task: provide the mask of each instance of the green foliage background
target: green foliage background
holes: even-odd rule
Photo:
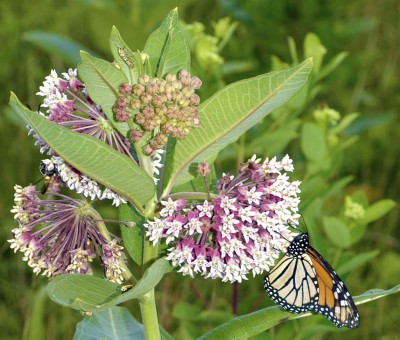
[[[0,206],[1,230],[0,305],[0,332],[3,339],[71,339],[74,333],[74,325],[82,318],[79,313],[56,305],[48,299],[42,288],[48,280],[33,276],[27,265],[11,252],[7,242],[14,224],[10,210],[13,203],[13,187],[15,183],[25,185],[40,178],[38,165],[41,158],[38,148],[33,146],[33,138],[28,136],[21,120],[10,112],[7,104],[10,89],[35,110],[40,103],[35,94],[52,67],[61,72],[77,65],[79,48],[111,61],[108,40],[112,25],[116,25],[132,50],[142,49],[149,34],[173,7],[178,6],[181,20],[189,24],[195,21],[203,23],[208,34],[214,34],[212,23],[226,16],[237,22],[236,30],[219,54],[225,61],[223,66],[211,67],[195,56],[193,66],[203,81],[202,98],[208,97],[224,84],[267,72],[275,66],[270,57],[275,56],[288,63],[292,62],[287,37],[292,36],[300,54],[306,33],[315,32],[327,50],[325,59],[329,60],[344,50],[349,54],[339,67],[319,84],[319,93],[298,117],[304,122],[312,121],[312,112],[321,104],[326,104],[345,115],[352,112],[359,112],[360,116],[343,134],[347,139],[358,134],[359,140],[346,149],[336,177],[355,176],[345,194],[364,193],[370,203],[383,198],[390,198],[398,202],[400,197],[400,174],[399,111],[400,99],[398,82],[400,51],[398,46],[400,10],[396,0],[377,2],[370,0],[324,2],[308,0],[302,2],[253,0],[187,1],[73,1],[65,2],[46,0],[38,2],[3,0],[0,4],[2,51],[0,55],[1,117],[0,132],[1,174],[0,183],[2,195]],[[165,329],[181,339],[196,337],[231,318],[232,285],[211,281],[185,279],[171,274],[166,277],[158,288],[160,321]],[[342,277],[354,296],[374,287],[387,289],[398,283],[400,276],[399,210],[397,206],[385,217],[368,226],[361,240],[351,247],[353,254],[378,250],[378,254],[370,261]],[[360,306],[361,326],[357,331],[337,330],[319,317],[297,320],[275,328],[267,334],[269,338],[288,338],[298,333],[297,338],[309,338],[325,332],[327,338],[340,338],[345,331],[346,338],[374,338],[391,339],[398,336],[396,323],[400,316],[398,295]],[[262,278],[258,277],[238,286],[238,315],[270,305],[270,301],[262,292]],[[250,135],[221,154],[217,164],[217,171],[236,171],[235,159],[253,152]],[[325,248],[317,247],[335,268],[343,250],[330,242],[321,225],[311,226],[319,235]],[[327,216],[337,214],[338,203],[334,201],[324,205]],[[296,170],[305,173],[301,155],[293,154]],[[70,40],[55,47],[52,36],[42,34],[56,34]],[[288,150],[298,150],[300,138],[293,138],[288,145]],[[140,315],[137,305],[130,303],[128,307],[140,321]],[[243,152],[243,145],[250,149]]]

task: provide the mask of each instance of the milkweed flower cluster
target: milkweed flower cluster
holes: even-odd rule
[[[107,280],[118,283],[122,283],[125,270],[123,248],[119,245],[120,241],[118,238],[106,237],[99,231],[99,223],[105,223],[98,219],[98,215],[85,200],[77,200],[53,191],[50,193],[57,199],[47,200],[39,199],[39,194],[34,185],[23,188],[16,184],[14,199],[15,205],[11,211],[20,226],[12,230],[14,239],[9,240],[12,250],[23,252],[23,258],[33,270],[35,274],[41,273],[49,277],[67,273],[92,274],[91,262],[98,255],[104,270],[104,275]]]
[[[143,149],[145,155],[153,155],[155,151],[163,148],[168,140],[168,135],[178,139],[183,139],[188,135],[192,128],[200,126],[199,112],[197,108],[200,102],[199,96],[195,94],[195,90],[200,88],[201,84],[201,80],[197,77],[192,77],[190,73],[186,70],[179,71],[179,77],[175,74],[168,74],[164,78],[150,77],[147,75],[140,76],[138,83],[132,86],[129,84],[121,84],[119,91],[120,95],[113,108],[116,119],[121,122],[127,122],[131,117],[137,125],[137,128],[132,130],[130,134],[132,141],[139,142],[146,132],[152,132],[152,136]]]
[[[262,163],[254,157],[242,165],[237,176],[224,175],[219,181],[217,187],[217,197],[211,201],[207,200],[201,203],[189,203],[182,199],[174,201],[170,198],[161,202],[164,206],[159,217],[145,224],[147,236],[154,245],[164,239],[169,245],[167,259],[175,266],[180,266],[179,272],[193,277],[195,273],[214,279],[219,278],[223,281],[240,282],[251,272],[254,276],[268,270],[274,264],[280,253],[284,251],[294,235],[289,226],[297,225],[300,216],[298,212],[300,185],[299,181],[290,182],[287,172],[293,171],[292,161],[287,155],[279,162],[275,157],[270,160],[268,158]]]
[[[50,75],[46,77],[44,82],[36,94],[45,98],[41,107],[47,108],[46,114],[41,113],[51,121],[59,125],[71,128],[72,131],[90,135],[101,140],[118,151],[133,159],[129,150],[130,146],[126,138],[119,133],[112,125],[102,110],[101,107],[94,102],[87,93],[85,85],[78,79],[76,69],[69,69],[67,73],[62,73],[63,77],[59,77],[56,71],[52,70]],[[40,136],[36,134],[37,142],[41,147],[41,152],[49,151],[51,155],[53,153]]]

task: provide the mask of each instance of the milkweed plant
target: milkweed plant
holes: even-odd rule
[[[236,172],[217,175],[213,164],[219,152],[255,126],[273,111],[275,116],[289,107],[285,103],[297,93],[307,94],[307,82],[314,82],[311,57],[291,68],[276,64],[280,70],[230,84],[203,102],[198,91],[207,85],[190,70],[190,50],[178,20],[177,11],[173,10],[149,37],[142,51],[132,52],[114,26],[111,33],[110,46],[114,61],[104,61],[81,51],[81,62],[77,68],[62,73],[52,69],[37,93],[43,102],[37,112],[28,109],[11,93],[11,108],[26,121],[30,133],[44,157],[39,167],[45,181],[25,186],[16,185],[13,212],[17,226],[12,231],[10,246],[14,251],[22,253],[22,258],[35,273],[47,276],[49,280],[47,291],[51,299],[64,306],[84,312],[84,317],[77,327],[76,336],[95,333],[97,338],[106,338],[112,330],[121,338],[171,338],[158,322],[154,289],[168,272],[175,271],[181,275],[238,284],[269,272],[294,236],[301,216],[301,182],[293,177],[295,163],[290,156],[279,151],[280,156],[268,153],[268,143],[260,156],[248,149],[249,156],[242,160]],[[338,123],[340,117],[336,111],[325,107],[316,110],[314,123],[304,123],[301,141],[305,157],[310,159],[309,176],[322,170],[317,157],[326,159],[328,146],[312,145],[310,138],[325,138],[332,145],[336,143],[337,135],[350,124],[354,116]],[[253,336],[271,327],[284,318],[290,319],[298,317],[273,306],[234,320],[207,333],[204,337]],[[384,213],[370,210],[348,196],[343,217],[355,231]],[[94,205],[102,200],[118,209],[121,232],[116,232],[112,221],[103,218]],[[138,299],[142,318],[140,323],[131,316],[126,308],[117,305],[132,299]],[[328,217],[325,222],[329,235],[336,235],[331,225],[342,233],[343,222]],[[355,299],[358,303],[388,294],[383,291],[374,291]],[[102,326],[90,328],[101,315]],[[346,180],[336,184],[337,190],[347,184]],[[336,125],[336,130],[327,130],[330,125]],[[270,147],[275,151],[277,139]]]

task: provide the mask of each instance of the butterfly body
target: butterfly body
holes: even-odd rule
[[[311,311],[321,314],[325,316],[338,327],[342,327],[357,328],[359,324],[359,314],[352,298],[345,285],[325,259],[314,249],[309,244],[309,237],[306,232],[295,237],[290,244],[285,255],[281,259],[267,277],[265,278],[264,287],[272,300],[286,310],[295,313],[300,313]]]

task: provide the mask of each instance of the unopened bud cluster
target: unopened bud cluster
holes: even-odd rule
[[[193,127],[200,127],[198,107],[201,98],[194,92],[201,87],[201,80],[197,77],[192,77],[190,73],[186,70],[181,70],[178,77],[174,74],[168,74],[164,79],[156,78],[152,78],[147,75],[140,76],[138,83],[132,86],[128,84],[121,84],[119,91],[120,95],[113,108],[117,122],[127,122],[131,117],[140,128],[131,131],[130,136],[133,142],[137,142],[141,140],[145,132],[153,132],[153,136],[144,148],[144,154],[151,155],[157,150],[163,148],[167,141],[169,136],[179,139],[185,138]]]

